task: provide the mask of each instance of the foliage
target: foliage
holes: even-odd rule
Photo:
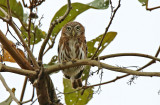
[[[69,105],[86,105],[91,98],[92,98],[93,92],[92,88],[89,88],[84,91],[83,95],[81,95],[82,91],[83,90],[77,91],[76,91],[72,88],[70,80],[66,79],[63,79],[64,88],[65,100],[66,104]]]
[[[88,57],[89,59],[92,55],[93,57],[93,55],[97,48],[95,46],[98,42],[98,46],[103,36],[103,34],[99,36],[94,39],[90,40],[92,41],[87,42],[88,50]],[[110,43],[115,37],[117,34],[117,32],[108,32],[105,37],[98,52],[97,55],[98,56]]]
[[[23,8],[21,3],[16,1],[17,0],[9,0],[10,4],[10,5],[12,16],[22,21],[23,21]],[[8,13],[7,4],[7,0],[0,0],[0,7],[7,13]],[[5,16],[3,12],[1,10],[0,12],[0,16],[4,17]]]
[[[62,22],[55,26],[52,32],[52,37],[56,37],[56,36],[60,31],[63,26],[70,21],[74,21],[77,16],[86,11],[89,9],[95,9],[99,10],[106,9],[109,7],[109,0],[94,0],[94,1],[87,4],[78,3],[72,3],[72,8],[70,12],[66,18]],[[82,91],[78,91],[74,92],[72,92],[76,90],[72,89],[70,81],[66,79],[63,79],[65,97],[65,101],[67,105],[84,105],[86,104],[92,99],[93,95],[93,88],[89,88],[84,91],[83,95],[81,95]],[[28,14],[27,16],[25,12],[24,14],[23,8],[21,3],[16,1],[17,0],[10,0],[11,14],[12,12],[13,17],[17,18],[23,25],[20,29],[22,33],[21,34],[23,38],[28,44],[28,30],[27,30],[23,27],[27,27],[27,29],[29,25],[26,20],[27,20],[26,17],[28,18]],[[32,45],[36,44],[46,37],[46,33],[47,32],[45,32],[38,27],[40,26],[33,24],[35,23],[31,23],[30,28],[30,37],[31,35],[30,44]],[[89,59],[93,55],[97,48],[97,47],[94,46],[98,43],[99,44],[103,36],[103,34],[95,38],[90,41],[87,42],[88,50],[88,57]],[[118,34],[115,32],[108,32],[104,38],[104,39],[101,45],[100,49],[96,55],[97,56],[106,48],[115,37]],[[64,5],[58,10],[54,16],[51,21],[52,22],[60,17],[64,15],[64,14],[67,9],[67,5]],[[85,80],[88,78],[91,67],[92,66],[86,66],[85,70],[84,71],[82,79]],[[8,13],[7,6],[7,0],[0,0],[0,7],[7,13]],[[48,64],[44,65],[44,67],[48,67],[48,65],[53,65],[57,63],[57,57],[55,54]],[[0,12],[0,16],[5,17],[5,16],[1,9]],[[7,60],[11,62],[13,61],[14,63],[14,59],[10,60]],[[12,57],[8,55],[9,57],[6,56],[7,59]],[[7,53],[8,52],[4,53],[7,54]]]
[[[30,43],[31,45],[36,44],[42,40],[42,37],[44,39],[46,35],[46,32],[45,32],[38,28],[40,27],[36,26],[32,23],[31,26],[31,32],[30,37],[31,35]],[[28,36],[28,32],[23,28],[25,27],[21,27],[22,34],[21,34],[23,38],[24,38],[26,42],[28,42],[28,38],[27,40]]]

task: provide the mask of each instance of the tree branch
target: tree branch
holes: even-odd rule
[[[11,45],[13,44],[11,43],[10,42],[2,32],[0,29],[0,41],[1,43],[4,47],[10,54],[21,68],[26,69],[28,69],[33,70],[33,69],[29,63],[19,52],[20,51],[16,51],[18,50],[14,47],[16,46]]]
[[[118,53],[116,54],[112,54],[106,55],[99,57],[100,60],[104,60],[104,59],[116,57],[125,56],[132,56],[141,57],[148,58],[158,61],[160,61],[160,59],[156,57],[150,55],[138,53]],[[97,57],[96,59],[98,59]]]
[[[10,94],[10,95],[15,102],[19,105],[20,105],[20,103],[13,93],[11,89],[9,88],[4,79],[2,75],[0,73],[0,79],[2,83],[6,89]],[[0,66],[0,68],[1,68],[1,67]]]
[[[41,47],[39,54],[38,61],[42,61],[43,53],[47,43],[49,39],[54,28],[57,24],[62,22],[68,15],[72,7],[71,6],[71,2],[72,1],[68,0],[68,7],[64,15],[62,16],[58,19],[57,19],[51,23],[48,33]]]
[[[9,1],[10,0],[7,0],[7,4],[8,12],[8,17],[10,21],[12,17],[11,12]]]
[[[84,87],[87,88],[97,86],[106,84],[114,82],[125,77],[129,76],[131,74],[124,74],[126,75],[118,76],[116,78],[109,81],[97,84],[89,86]],[[155,63],[155,61],[157,60],[153,59],[152,60],[140,68],[135,71],[140,71],[154,63]],[[156,58],[159,54],[160,52],[160,45],[155,55]]]
[[[61,69],[62,70],[67,68],[79,66],[84,65],[98,66],[97,67],[100,65],[100,67],[113,71],[124,73],[127,73],[131,75],[144,76],[158,76],[158,77],[160,76],[160,72],[140,72],[129,69],[123,68],[118,67],[110,65],[100,62],[99,62],[95,60],[86,59],[82,60],[78,60],[74,63],[70,62],[68,62],[65,64],[59,64],[51,66],[45,69],[47,70],[43,71],[48,74],[58,71]]]
[[[147,0],[146,5],[146,10],[152,11],[153,10],[160,8],[160,6],[155,7],[151,8],[148,7],[148,0]]]
[[[53,73],[54,72],[68,68],[73,67],[84,65],[88,65],[95,66],[99,67],[99,66],[103,68],[118,72],[127,73],[131,75],[148,76],[160,76],[160,72],[142,72],[134,71],[130,69],[122,68],[114,66],[109,65],[95,60],[85,59],[83,60],[78,60],[74,63],[70,62],[68,62],[65,64],[60,64],[49,66],[44,72],[44,73],[49,74]],[[0,65],[2,65],[2,69],[0,69],[0,71],[3,71],[15,73],[23,75],[26,75],[30,77],[35,76],[36,76],[36,72],[23,69],[20,69],[6,66],[2,64]],[[155,60],[160,62],[160,59],[152,56],[150,55],[135,53],[121,53],[119,54],[112,54],[110,55],[112,56],[108,55],[105,56],[99,57],[103,60],[107,58],[121,56],[136,56],[148,58]]]
[[[10,25],[16,33],[23,45],[23,46],[26,50],[29,55],[30,58],[35,68],[39,68],[39,66],[33,54],[29,48],[24,40],[21,36],[21,35],[13,22],[12,20],[9,24],[10,24]]]
[[[9,72],[18,74],[23,75],[29,77],[35,77],[37,75],[36,71],[26,70],[27,69],[22,69],[11,67],[5,65],[0,63],[0,72]]]
[[[32,60],[33,65],[37,68],[39,68],[38,63],[37,63],[35,58],[34,57],[32,53],[28,47],[24,40],[21,36],[21,35],[15,25],[11,17],[11,11],[9,10],[8,10],[9,12],[10,17],[9,15],[8,17],[8,15],[0,6],[0,10],[5,14],[5,18],[4,18],[0,16],[0,20],[1,19],[10,25],[16,33],[22,43],[24,48],[25,48],[29,55],[31,60]],[[8,9],[9,9],[10,9],[9,0],[7,3]]]

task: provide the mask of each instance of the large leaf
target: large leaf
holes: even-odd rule
[[[12,97],[10,95],[6,100],[0,103],[0,105],[10,105],[12,101]],[[15,93],[15,88],[12,88],[12,92]]]
[[[92,39],[92,40],[87,42],[88,50],[88,58],[92,57],[97,48],[97,46],[95,47],[96,44],[100,45],[99,44],[103,36],[103,34],[99,36],[94,39]],[[98,52],[96,56],[98,56],[110,43],[115,37],[117,34],[117,32],[108,32],[105,37]]]
[[[94,39],[92,39],[92,40],[87,42],[88,50],[88,57],[89,59],[92,55],[93,57],[94,52],[96,51],[97,47],[95,47],[96,42],[97,44],[100,43],[101,39],[102,39],[103,35],[101,35],[99,36]],[[99,50],[96,56],[98,56],[110,43],[115,37],[117,34],[117,32],[108,32],[105,37]],[[82,80],[86,80],[88,78],[91,66],[87,65],[84,71],[82,76]]]
[[[30,44],[36,44],[42,40],[42,38],[45,38],[46,33],[40,29],[39,28],[38,26],[34,26],[34,24],[31,24],[31,32],[30,37],[31,35]],[[28,32],[26,32],[26,30],[22,27],[21,26],[22,35],[26,42],[28,42]]]
[[[9,0],[11,12],[13,17],[17,18],[22,21],[23,21],[23,8],[21,3],[16,1],[17,0]],[[7,0],[0,0],[0,7],[7,13],[8,13],[7,6]],[[0,11],[0,16],[4,17],[4,15],[2,11]]]
[[[63,79],[63,83],[65,87],[64,88],[64,93],[67,93],[65,95],[65,99],[66,105],[86,105],[90,99],[91,99],[93,95],[93,91],[92,88],[89,88],[84,91],[83,95],[81,95],[82,91],[83,90],[79,91],[75,91],[75,90],[71,88],[71,84],[70,80],[66,79]]]
[[[104,9],[108,8],[109,2],[109,0],[96,0],[88,4],[76,3],[72,3],[72,8],[69,14],[64,21],[63,21],[57,25],[55,27],[52,33],[52,36],[57,35],[63,26],[70,21],[73,21],[78,15],[87,10],[91,8],[96,9]],[[56,18],[57,20],[61,15],[62,17],[67,9],[67,5],[64,5],[63,7],[59,9],[55,15],[52,20],[53,22]]]

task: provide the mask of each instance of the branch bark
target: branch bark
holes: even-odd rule
[[[29,77],[33,77],[32,78],[36,76],[38,74],[34,71],[33,71],[25,69],[21,69],[7,66],[0,63],[0,72],[10,72],[22,75]]]
[[[144,76],[158,76],[158,77],[160,76],[160,72],[143,72],[135,71],[130,69],[122,68],[114,66],[100,62],[95,60],[85,59],[83,60],[78,60],[74,63],[70,62],[68,62],[65,64],[59,64],[51,66],[47,68],[46,67],[45,73],[50,74],[54,72],[68,68],[73,67],[84,65],[88,65],[95,66],[99,67],[99,66],[106,69],[113,71],[124,73],[127,73],[131,75]]]
[[[19,105],[20,105],[20,103],[13,93],[11,89],[9,88],[2,75],[0,73],[0,79],[2,83],[6,89],[10,94],[10,95],[15,102]],[[0,66],[0,68],[1,68],[1,67]]]
[[[28,69],[33,70],[33,69],[27,60],[19,53],[15,47],[16,46],[11,45],[13,44],[11,43],[10,42],[2,32],[0,29],[0,41],[1,43],[4,47],[11,55],[20,67],[24,69]]]
[[[160,61],[160,59],[156,57],[150,55],[138,53],[118,53],[116,54],[112,54],[106,55],[99,57],[100,60],[104,60],[104,59],[116,57],[125,56],[132,56],[141,57],[148,58],[158,61]],[[97,57],[96,59],[98,59]]]
[[[44,70],[44,74],[50,74],[54,72],[68,68],[73,67],[84,65],[88,65],[95,66],[99,67],[99,66],[106,69],[118,72],[127,73],[131,75],[144,76],[160,76],[160,72],[142,72],[136,71],[129,69],[118,67],[107,64],[94,60],[89,59],[86,59],[82,60],[77,60],[76,62],[72,63],[73,62],[68,62],[65,64],[59,64],[50,66]],[[31,71],[24,69],[19,69],[11,67],[6,66],[1,64],[2,65],[2,69],[0,69],[1,73],[3,71],[16,73],[19,74],[28,76],[29,75],[30,77],[34,76],[32,77],[36,76],[36,72],[35,71]],[[148,58],[155,60],[160,62],[160,59],[156,57],[154,57],[150,55],[135,53],[122,53],[118,54],[114,54],[103,56],[100,57],[101,60],[103,60],[107,58],[113,57],[124,56],[136,56]]]

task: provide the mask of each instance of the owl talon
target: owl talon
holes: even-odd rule
[[[76,59],[71,59],[71,62],[74,63],[78,60]]]
[[[65,60],[61,62],[63,63],[61,64],[66,64],[67,61]]]

